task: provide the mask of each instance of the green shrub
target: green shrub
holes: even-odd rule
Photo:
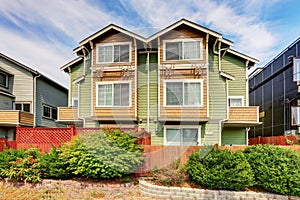
[[[253,169],[255,179],[257,186],[270,192],[288,195],[300,196],[300,156],[296,152],[276,146],[270,145],[257,145],[247,147],[244,151],[248,161]]]
[[[37,148],[29,148],[31,149],[21,150],[15,150],[12,157],[10,158],[15,158],[10,160],[7,167],[2,170],[1,174],[4,178],[5,177],[19,181],[37,182],[41,180],[41,172],[39,169],[38,157],[40,157],[40,150]]]
[[[99,179],[105,179],[117,177],[121,177],[135,171],[140,164],[142,164],[143,159],[141,146],[137,143],[137,139],[133,136],[119,130],[107,129],[102,132],[93,132],[81,135],[78,137],[74,137],[71,141],[64,144],[60,147],[54,148],[48,153],[41,158],[41,164],[43,175],[43,177],[59,178],[80,177]]]
[[[5,175],[6,171],[10,168],[10,162],[18,160],[18,159],[26,157],[26,155],[25,151],[22,150],[6,149],[4,151],[0,153],[0,176],[1,178],[5,178],[7,176]]]
[[[204,186],[209,189],[217,189],[234,190],[239,191],[252,186],[254,183],[254,176],[251,170],[251,166],[250,166],[242,152],[231,152],[228,150],[213,149],[213,150],[203,157],[201,151],[197,151],[196,153],[190,155],[189,159],[186,165],[187,172],[191,179],[202,186]]]

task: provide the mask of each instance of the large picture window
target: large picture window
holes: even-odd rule
[[[130,82],[123,82],[121,83],[98,83],[97,88],[97,106],[99,107],[103,107],[107,106],[108,107],[113,106],[122,107],[126,107],[130,106],[130,93],[131,89]]]
[[[178,128],[169,127],[165,128],[165,145],[187,146],[198,146],[199,144],[199,138],[200,132],[199,128],[185,127],[187,128]]]
[[[202,44],[201,42],[202,40],[186,40],[181,41],[166,41],[165,44],[165,60],[201,60],[202,58],[201,53],[202,47],[201,49]]]
[[[112,44],[98,45],[97,48],[97,63],[104,63],[123,62],[130,62],[130,46],[132,46],[128,43],[121,43],[119,44]]]
[[[166,81],[165,84],[165,106],[202,106],[202,82],[200,81],[177,81],[173,80],[175,81]]]

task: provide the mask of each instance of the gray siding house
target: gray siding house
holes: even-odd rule
[[[24,65],[1,53],[0,54],[0,138],[6,137],[10,140],[15,139],[15,126],[34,127],[63,127],[64,125],[57,122],[57,107],[62,106],[67,106],[68,102],[68,90],[62,86],[40,73]]]

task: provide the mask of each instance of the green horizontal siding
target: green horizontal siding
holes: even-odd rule
[[[91,63],[89,59],[87,62],[86,60],[86,74],[85,79],[81,82],[80,87],[80,95],[79,102],[80,106],[79,107],[80,117],[85,118],[87,118],[91,116],[91,108],[92,98],[93,96],[91,92],[92,87],[91,82],[92,77],[91,76]]]
[[[246,145],[246,132],[244,128],[224,128],[222,132],[222,145]]]

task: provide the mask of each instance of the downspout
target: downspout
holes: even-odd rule
[[[147,52],[147,59],[146,63],[147,71],[147,130],[149,133],[150,129],[150,123],[149,125],[150,121],[150,85],[149,87],[150,80],[150,76],[149,72],[150,74],[149,57],[149,52]]]
[[[222,120],[219,121],[219,144],[221,147],[222,143],[221,145],[222,138],[221,140],[223,126],[224,122],[228,121],[229,117],[229,111],[228,96],[228,84],[229,80],[227,78],[226,81],[226,118]]]
[[[37,104],[36,106],[37,98],[37,88],[36,84],[37,82],[37,78],[38,78],[42,75],[40,74],[34,77],[34,93],[33,91],[34,99],[33,107],[34,119],[34,127],[36,127],[36,121],[37,113],[36,109],[37,110],[36,108]]]
[[[70,107],[72,105],[73,106],[71,98],[71,90],[69,89],[68,92],[68,107]],[[72,81],[70,76],[69,81],[69,88],[71,88],[72,88]],[[72,68],[68,67],[69,74],[71,74],[71,69]]]

